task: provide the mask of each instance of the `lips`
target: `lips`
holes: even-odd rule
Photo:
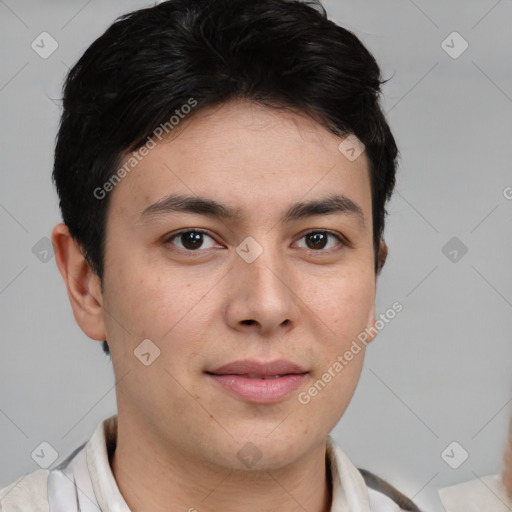
[[[245,360],[235,361],[210,371],[205,372],[210,380],[222,389],[231,395],[246,402],[257,404],[272,404],[282,401],[303,385],[307,378],[309,372],[300,365],[286,360],[282,359],[268,362],[253,360]]]
[[[205,372],[214,375],[236,375],[243,376],[249,379],[271,379],[281,377],[286,375],[301,374],[307,373],[306,369],[299,365],[290,361],[281,359],[276,361],[262,362],[255,360],[241,360],[232,362],[210,371]]]

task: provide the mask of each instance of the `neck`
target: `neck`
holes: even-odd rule
[[[269,512],[277,510],[281,512],[295,512],[307,510],[311,512],[329,512],[331,508],[332,494],[330,468],[326,458],[326,443],[316,446],[299,460],[280,469],[260,471],[234,469],[215,465],[212,461],[200,460],[194,454],[180,450],[179,446],[161,446],[146,430],[137,428],[137,423],[119,421],[116,446],[110,461],[112,471],[120,491],[131,510],[151,510],[155,512],[166,512],[170,510],[181,510],[191,512],[212,512],[220,510],[224,512]]]

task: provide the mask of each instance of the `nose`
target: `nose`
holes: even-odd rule
[[[256,331],[263,336],[279,335],[293,328],[298,318],[298,290],[294,289],[293,277],[291,269],[286,267],[282,257],[274,250],[264,247],[262,253],[253,261],[249,263],[239,256],[235,263],[236,268],[230,273],[228,299],[226,315],[229,326],[236,330],[248,332]]]

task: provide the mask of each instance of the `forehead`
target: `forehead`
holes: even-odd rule
[[[342,139],[305,114],[267,107],[247,101],[233,101],[219,106],[205,108],[188,118],[184,118],[172,133],[161,141],[155,138],[156,144],[113,189],[110,207],[113,213],[126,215],[133,224],[148,208],[172,194],[208,198],[237,211],[237,219],[241,220],[253,216],[265,217],[270,214],[269,207],[284,220],[292,205],[340,194],[358,207],[366,218],[371,210],[371,193],[367,158],[364,152],[355,160],[349,160],[338,147]],[[125,157],[121,166],[135,157],[131,154]]]

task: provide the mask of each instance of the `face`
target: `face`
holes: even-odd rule
[[[236,454],[250,441],[258,448],[260,469],[284,466],[322,443],[343,414],[355,390],[364,358],[364,346],[339,372],[333,368],[361,332],[374,323],[375,278],[372,236],[371,193],[366,154],[351,162],[337,149],[342,140],[308,117],[239,101],[199,111],[195,116],[183,121],[178,133],[156,145],[111,193],[106,228],[105,266],[102,301],[104,326],[116,374],[119,414],[142,426],[160,446],[218,467],[241,468]],[[223,210],[204,203],[167,201],[172,194],[219,203]],[[310,206],[336,195],[341,199],[323,210]],[[220,369],[236,361],[249,361],[257,365]],[[284,359],[283,367],[263,366]],[[266,373],[268,377],[286,375],[272,379],[252,378]]]

